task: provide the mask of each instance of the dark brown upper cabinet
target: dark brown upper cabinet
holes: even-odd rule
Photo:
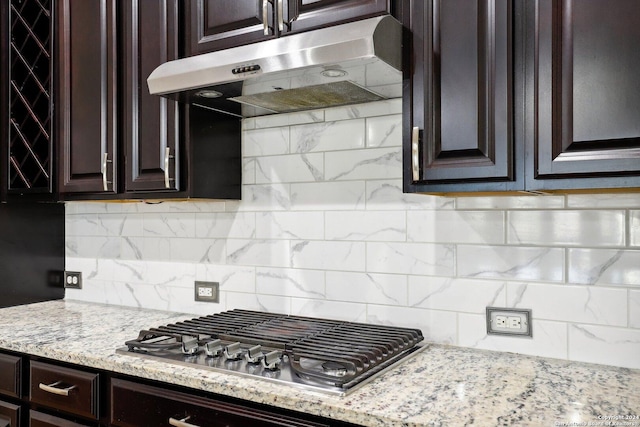
[[[349,21],[390,13],[390,0],[207,0],[190,0],[186,2],[187,38],[187,54],[193,55],[237,46],[273,38],[288,34],[337,24]]]
[[[116,193],[118,188],[118,153],[117,92],[117,25],[115,0],[58,0],[57,41],[57,102],[56,114],[59,157],[58,168],[60,193]]]
[[[108,199],[127,199],[240,198],[241,164],[240,121],[209,111],[194,111],[171,100],[149,94],[146,78],[160,64],[180,57],[179,0],[58,0],[61,5],[58,20],[59,66],[58,116],[60,193],[61,200]]]
[[[123,42],[123,63],[121,76],[124,88],[122,103],[123,120],[122,125],[125,154],[125,192],[165,190],[174,191],[179,189],[180,172],[179,167],[180,149],[179,145],[180,117],[177,102],[149,94],[145,80],[153,70],[162,63],[178,58],[178,4],[176,0],[160,1],[130,0],[122,3],[123,10],[122,14]]]
[[[17,0],[7,0],[0,3],[0,142],[1,150],[2,195],[48,200],[52,198],[55,182],[53,173],[52,100],[53,84],[51,80],[53,11],[51,1]]]
[[[404,124],[404,187],[406,192],[551,191],[640,187],[640,85],[640,29],[640,4],[633,0],[620,0],[615,6],[596,0],[573,1],[569,0],[481,0],[471,3],[460,0],[411,2],[411,13],[405,15],[404,23],[412,32],[409,54],[406,58]]]
[[[411,2],[409,13],[404,13],[404,24],[412,31],[412,42],[405,63],[405,109],[404,123],[405,143],[404,161],[405,192],[432,191],[493,191],[521,189],[523,185],[522,178],[515,173],[521,163],[522,151],[517,149],[514,136],[514,43],[514,12],[511,0],[480,0],[473,2],[465,0],[429,0]]]
[[[527,188],[532,190],[634,187],[640,187],[640,17],[640,2],[633,0],[618,0],[615,4],[594,0],[541,0],[526,3],[527,54],[526,59],[526,107],[527,169]]]

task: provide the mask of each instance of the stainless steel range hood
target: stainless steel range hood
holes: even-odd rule
[[[382,16],[238,47],[167,62],[155,69],[148,78],[149,92],[239,117],[248,117],[353,104],[401,96],[401,55],[402,25],[391,16]]]

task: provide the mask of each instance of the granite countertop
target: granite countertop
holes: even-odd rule
[[[167,312],[67,301],[53,301],[0,309],[0,348],[149,379],[162,381],[287,409],[367,426],[403,426],[514,425],[548,426],[571,425],[640,425],[640,370],[613,367],[438,345],[434,345],[375,380],[345,397],[336,397],[248,378],[115,354],[115,350],[139,330],[198,316]]]

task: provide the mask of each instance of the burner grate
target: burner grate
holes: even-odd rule
[[[179,348],[192,350],[218,339],[227,348],[243,346],[244,350],[257,345],[268,351],[277,350],[287,358],[289,365],[298,377],[333,387],[345,388],[367,376],[369,371],[378,371],[396,361],[412,350],[423,338],[421,330],[305,317],[265,313],[243,310],[233,310],[141,331],[136,340],[126,341],[129,351],[150,353],[174,350]]]

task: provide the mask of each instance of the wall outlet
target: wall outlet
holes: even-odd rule
[[[63,280],[64,288],[78,289],[82,289],[82,273],[80,272],[64,271],[63,276]]]
[[[195,281],[195,301],[219,303],[219,282],[215,282]]]
[[[531,309],[518,309],[508,308],[486,307],[486,314],[487,334],[504,335],[509,335],[525,337],[532,337],[532,327],[531,323],[532,313]]]

